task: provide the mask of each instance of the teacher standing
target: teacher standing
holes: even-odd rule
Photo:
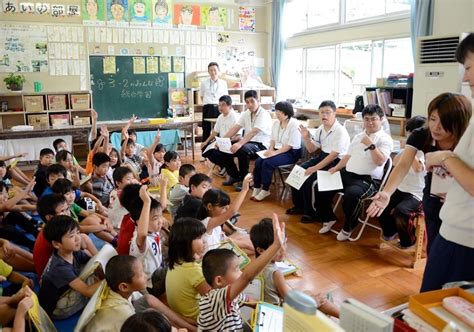
[[[210,135],[212,128],[212,123],[208,121],[205,121],[205,119],[213,118],[217,118],[220,114],[218,108],[219,98],[224,95],[228,95],[228,89],[226,81],[218,78],[220,72],[219,69],[219,65],[215,62],[210,62],[208,65],[208,71],[210,78],[202,82],[200,86],[200,93],[202,98],[203,108],[203,118],[202,123],[203,133],[202,140],[205,141]]]

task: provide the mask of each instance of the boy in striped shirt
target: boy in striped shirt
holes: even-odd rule
[[[233,251],[226,249],[216,249],[208,251],[204,257],[202,263],[203,274],[207,282],[213,289],[200,299],[199,306],[198,327],[200,331],[228,331],[243,330],[240,308],[249,298],[242,292],[248,285],[265,267],[277,253],[283,244],[285,239],[284,230],[284,224],[280,225],[277,215],[274,213],[272,218],[274,235],[274,240],[271,246],[257,258],[246,267],[244,271],[240,271],[240,261]]]

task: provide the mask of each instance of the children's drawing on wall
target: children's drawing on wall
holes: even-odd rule
[[[175,4],[174,7],[174,23],[182,25],[200,25],[200,6],[195,5],[191,5]]]
[[[134,25],[150,25],[152,15],[151,12],[151,2],[148,0],[130,0],[130,13],[131,23]]]
[[[224,27],[227,21],[227,9],[225,8],[221,8],[214,6],[202,6],[201,9],[201,17],[202,25],[207,26],[220,27]]]
[[[105,13],[104,2],[100,0],[82,0],[83,8],[83,25],[105,25]]]
[[[229,41],[229,34],[221,33],[217,33],[217,42],[220,43],[228,43]]]
[[[171,10],[172,8],[171,1],[167,0],[154,0],[153,3],[153,23],[160,24],[171,24]]]
[[[128,4],[128,0],[107,0],[107,13],[108,25],[114,26],[120,26],[127,25],[129,20]]]
[[[255,32],[256,28],[256,21],[255,8],[253,7],[239,7],[239,30],[244,31],[246,31]]]

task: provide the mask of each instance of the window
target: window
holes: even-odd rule
[[[356,96],[362,94],[367,86],[375,86],[377,77],[387,77],[390,73],[401,74],[410,74],[414,69],[410,38],[399,38],[373,41],[372,40],[303,49],[285,50],[284,63],[282,70],[279,94],[285,98],[304,98],[316,105],[327,98],[333,100],[339,105],[352,106]]]
[[[365,21],[375,19],[381,19],[400,14],[408,14],[410,9],[410,0],[293,0],[287,2],[285,8],[284,27],[285,25],[284,33],[287,37],[312,28],[320,28],[326,26],[328,30],[335,25],[344,25],[358,21]],[[343,15],[340,14],[343,9]]]

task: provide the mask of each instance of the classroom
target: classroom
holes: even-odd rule
[[[303,331],[472,331],[474,327],[474,126],[472,115],[474,92],[474,0],[126,0],[3,0],[0,12],[0,306],[0,331]]]

